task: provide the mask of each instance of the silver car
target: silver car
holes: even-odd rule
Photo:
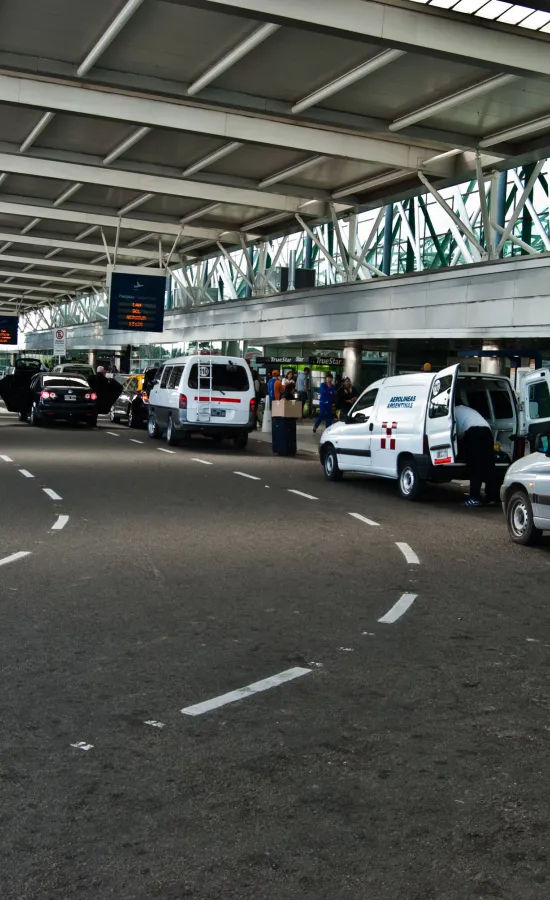
[[[514,542],[526,545],[536,544],[544,530],[550,530],[550,435],[540,433],[535,441],[536,451],[514,462],[506,472],[500,495],[508,526],[509,535]]]

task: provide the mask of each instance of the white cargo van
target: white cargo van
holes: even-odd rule
[[[227,438],[232,439],[237,447],[244,448],[248,440],[248,434],[256,428],[255,391],[249,366],[242,358],[197,355],[172,359],[164,363],[156,373],[154,384],[149,396],[148,434],[153,438],[165,434],[169,444],[173,445],[195,433],[207,434],[217,441]]]
[[[461,403],[477,410],[490,423],[495,443],[496,463],[501,479],[513,459],[524,453],[527,441],[533,443],[537,432],[547,430],[550,419],[550,370],[542,369],[523,379],[518,409],[510,381],[506,377],[460,372],[460,365],[453,365],[437,373],[423,373],[388,377],[375,382],[362,393],[344,421],[336,423],[322,434],[319,451],[326,478],[338,481],[346,471],[366,473],[397,480],[400,494],[405,499],[414,500],[420,496],[426,482],[447,482],[470,477],[466,465],[459,456],[454,415],[454,403]]]

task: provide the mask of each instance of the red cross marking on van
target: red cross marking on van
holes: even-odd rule
[[[396,450],[396,442],[395,437],[392,437],[392,431],[398,428],[398,424],[395,422],[388,424],[388,422],[382,422],[382,428],[386,430],[386,436],[381,438],[381,449],[387,449],[387,438],[390,437],[389,446],[390,450]]]

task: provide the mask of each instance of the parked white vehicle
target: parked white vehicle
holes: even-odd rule
[[[334,424],[322,434],[319,451],[326,478],[338,481],[346,471],[365,473],[397,480],[400,494],[405,499],[414,500],[420,497],[426,482],[447,482],[470,477],[466,465],[459,456],[454,409],[456,402],[472,407],[484,417],[491,427],[495,443],[496,463],[502,479],[514,456],[523,455],[526,444],[535,440],[536,434],[547,429],[550,421],[550,370],[542,369],[523,379],[518,407],[510,382],[506,377],[472,373],[460,373],[460,365],[453,365],[437,373],[422,373],[384,378],[368,387],[357,400],[345,420]]]
[[[540,538],[543,531],[550,530],[550,434],[539,433],[535,441],[536,451],[513,463],[507,471],[501,490],[501,499],[510,537],[514,542],[526,545],[535,544]]]
[[[149,395],[148,433],[151,438],[165,435],[169,444],[173,445],[188,438],[194,433],[209,435],[217,442],[225,438],[231,438],[237,447],[244,448],[248,441],[248,434],[256,428],[255,392],[252,376],[246,361],[239,357],[209,356],[191,356],[176,358],[166,362],[156,373],[154,385]]]

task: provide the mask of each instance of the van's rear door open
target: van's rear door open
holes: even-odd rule
[[[524,436],[529,440],[530,449],[533,453],[536,436],[540,433],[550,433],[550,369],[539,369],[524,377],[521,384],[519,396],[520,418],[520,434]]]
[[[460,363],[441,370],[435,375],[430,388],[426,418],[426,432],[431,460],[434,465],[454,464],[456,456],[456,432],[454,418],[454,398]]]

